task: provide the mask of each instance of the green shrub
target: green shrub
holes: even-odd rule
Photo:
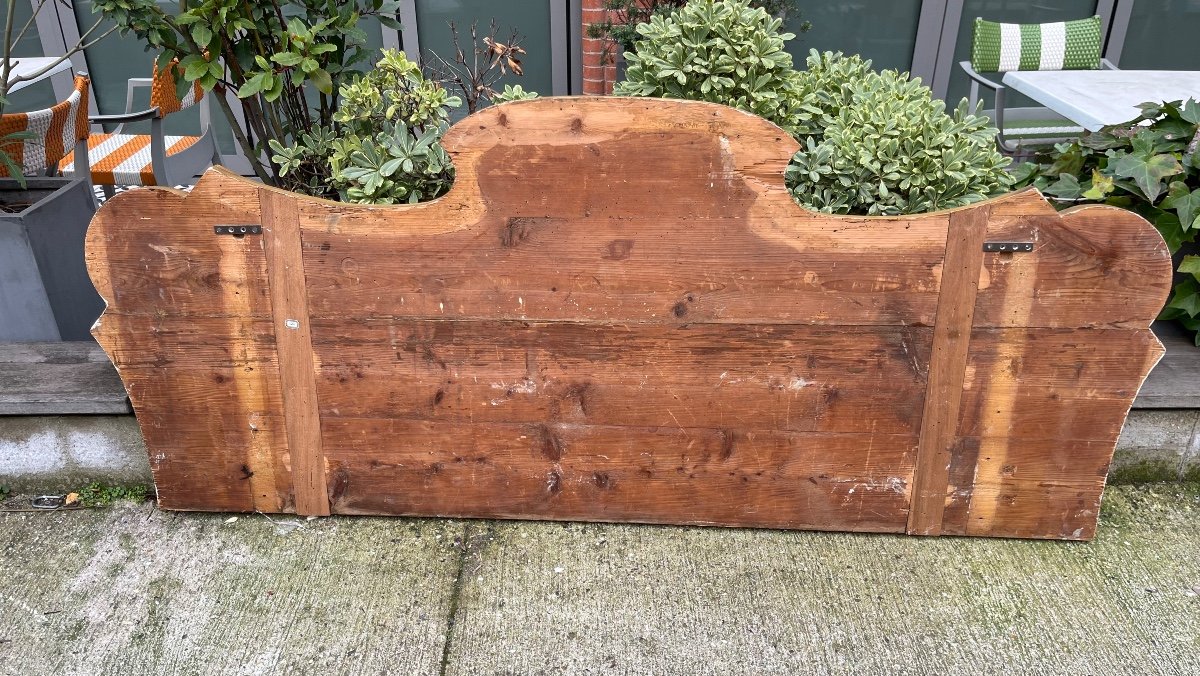
[[[1200,230],[1200,121],[1200,103],[1190,99],[1186,102],[1152,103],[1141,104],[1142,114],[1134,120],[1083,135],[1078,141],[1058,145],[1015,169],[1019,185],[1033,185],[1054,198],[1060,208],[1080,203],[1105,203],[1135,211],[1156,226],[1173,254],[1195,241]],[[1200,331],[1200,255],[1183,256],[1178,270],[1183,280],[1177,285],[1160,318],[1177,320],[1191,331]],[[1196,335],[1196,344],[1200,347],[1200,334]]]
[[[812,49],[806,63],[807,69],[800,73],[796,90],[797,97],[803,102],[798,111],[797,136],[821,137],[824,128],[833,124],[834,118],[852,98],[852,86],[872,76],[871,61],[862,59],[859,55],[844,56],[840,53],[825,52],[820,53]]]
[[[636,26],[641,38],[628,58],[627,80],[616,85],[615,94],[675,98],[723,103],[762,116],[791,133],[802,144],[784,175],[790,191],[801,205],[829,213],[883,215],[918,213],[970,204],[1005,190],[1012,182],[1005,168],[1010,161],[996,150],[995,131],[986,118],[968,113],[964,102],[950,115],[921,83],[895,71],[874,72],[868,59],[812,51],[806,71],[796,72],[783,45],[795,35],[779,32],[781,21],[746,0],[695,0],[671,13],[652,16],[649,22]]]
[[[1013,179],[1004,169],[1011,161],[999,153],[994,142],[996,132],[987,118],[969,113],[965,100],[949,115],[942,101],[933,99],[929,88],[895,70],[872,71],[868,60],[814,51],[808,59],[809,70],[801,74],[799,90],[804,102],[797,137],[801,144],[784,176],[795,199],[804,206],[827,213],[881,215],[914,214],[966,205],[1007,190]]]
[[[625,81],[617,83],[613,92],[618,95],[687,99],[726,104],[761,116],[792,132],[797,124],[799,99],[796,93],[798,74],[792,67],[792,57],[783,47],[795,34],[779,32],[782,22],[763,9],[752,7],[749,0],[694,0],[670,14],[657,14],[635,28],[641,37],[635,44],[635,51],[624,54],[628,64]]]
[[[606,11],[605,20],[588,24],[588,37],[605,41],[604,54],[606,63],[611,63],[609,50],[613,47],[619,48],[623,51],[632,51],[636,42],[640,37],[636,29],[637,25],[646,22],[655,14],[666,14],[686,5],[689,0],[606,0],[603,7]],[[751,0],[750,6],[763,8],[771,15],[781,17],[798,16],[794,0]],[[805,32],[811,29],[811,23],[806,21],[799,24],[799,31]]]
[[[428,200],[444,194],[453,182],[453,166],[440,141],[448,122],[449,110],[461,103],[441,86],[424,78],[418,65],[408,60],[402,52],[385,49],[375,68],[342,86],[339,92],[343,105],[333,117],[333,124],[302,135],[299,143],[289,148],[272,139],[273,161],[280,169],[281,176],[291,176],[292,184],[307,193],[354,202],[387,204]]]

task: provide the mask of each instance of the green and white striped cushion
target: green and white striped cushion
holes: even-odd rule
[[[1101,32],[1101,21],[1098,15],[1086,19],[1042,24],[1010,24],[991,22],[979,18],[975,19],[971,62],[974,69],[981,72],[999,72],[1033,70],[1055,70],[1096,69],[1100,68]]]

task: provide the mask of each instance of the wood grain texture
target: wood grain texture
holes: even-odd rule
[[[966,371],[966,357],[970,338],[990,209],[985,206],[973,210],[957,212],[951,215],[946,248],[942,287],[934,330],[934,341],[920,434],[920,444],[908,524],[909,534],[936,535],[940,533],[948,483],[948,473]]]
[[[249,182],[233,181],[211,172],[190,194],[159,188],[122,193],[107,202],[90,224],[86,249],[89,273],[108,307],[92,332],[112,360],[125,385],[145,437],[160,506],[172,509],[273,512],[294,510],[285,434],[266,420],[282,421],[277,357],[262,238],[214,237],[211,226],[218,224],[260,223],[259,189]]]
[[[64,342],[0,343],[0,415],[125,414],[130,412],[128,398],[121,381],[109,360],[100,347],[90,340]]]
[[[1109,329],[1084,332],[1036,329],[976,329],[972,336],[961,412],[953,445],[958,453],[950,471],[945,533],[979,535],[1016,535],[1019,529],[1025,536],[1070,539],[1091,539],[1101,494],[1120,429],[1142,377],[1163,354],[1157,339],[1148,331]]]
[[[323,319],[314,323],[321,417],[389,417],[457,422],[561,422],[612,425],[705,427],[828,432],[871,432],[917,435],[931,335],[931,329],[863,327],[858,350],[846,351],[844,332],[825,327],[750,325],[632,326],[618,327],[574,323],[406,320],[372,320],[351,326]]]
[[[325,465],[322,449],[307,294],[296,201],[280,194],[265,192],[261,194],[263,230],[274,327],[278,354],[283,414],[287,435],[296,512],[305,515],[326,515],[330,514]]]
[[[336,513],[359,514],[383,513],[474,517],[568,519],[902,532],[916,436],[788,433],[668,426],[650,428],[568,424],[454,423],[392,419],[335,419],[323,427],[331,470],[331,495]]]
[[[664,100],[548,98],[491,107],[456,124],[445,137],[456,166],[455,187],[438,201],[398,207],[348,205],[295,196],[212,169],[190,195],[154,189],[121,194],[100,210],[89,233],[89,268],[109,306],[96,333],[129,388],[151,451],[162,506],[169,508],[391,514],[625,521],[1085,539],[1092,534],[1106,467],[1129,404],[1161,349],[1147,329],[1170,289],[1170,257],[1154,228],[1133,214],[1105,207],[1056,212],[1032,189],[948,212],[897,218],[839,217],[808,212],[791,202],[781,175],[797,145],[764,120],[717,105]],[[214,236],[218,223],[262,223],[264,237]],[[984,254],[986,240],[1034,242],[1029,254]]]

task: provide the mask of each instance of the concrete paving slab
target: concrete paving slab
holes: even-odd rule
[[[1200,667],[1200,507],[1197,490],[1164,486],[1110,489],[1098,539],[1090,544],[956,538],[935,539],[820,533],[593,525],[473,523],[451,642],[448,674],[640,673],[651,674],[1118,674],[1195,674]]]
[[[556,674],[560,673],[717,674],[877,673],[900,674],[1193,674],[1200,644],[1200,485],[1166,484],[1109,489],[1098,539],[1091,544],[609,525],[361,518],[296,519],[161,512],[148,505],[42,514],[0,513],[0,674]]]
[[[0,516],[0,674],[204,674],[437,673],[441,667],[446,626],[460,560],[456,539],[462,535],[463,522],[428,520],[353,519],[302,520],[246,514],[227,524],[228,515],[170,513],[127,503],[124,507],[48,514],[7,513]]]

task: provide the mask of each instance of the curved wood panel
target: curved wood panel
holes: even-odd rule
[[[813,213],[792,203],[782,173],[797,144],[775,125],[733,109],[699,102],[610,98],[542,98],[489,108],[458,123],[445,137],[458,173],[451,193],[430,203],[389,207],[340,204],[286,193],[214,169],[188,194],[159,188],[123,192],[98,211],[88,235],[88,269],[109,307],[94,331],[124,378],[147,440],[161,504],[164,508],[309,513],[368,513],[629,521],[1065,538],[1090,538],[1108,461],[1129,405],[1162,349],[1147,328],[1170,291],[1170,257],[1155,229],[1134,214],[1102,206],[1057,213],[1032,189],[954,211],[895,218],[840,217]],[[988,241],[1029,241],[1029,253],[984,253]],[[214,234],[221,224],[262,226],[262,235]]]

